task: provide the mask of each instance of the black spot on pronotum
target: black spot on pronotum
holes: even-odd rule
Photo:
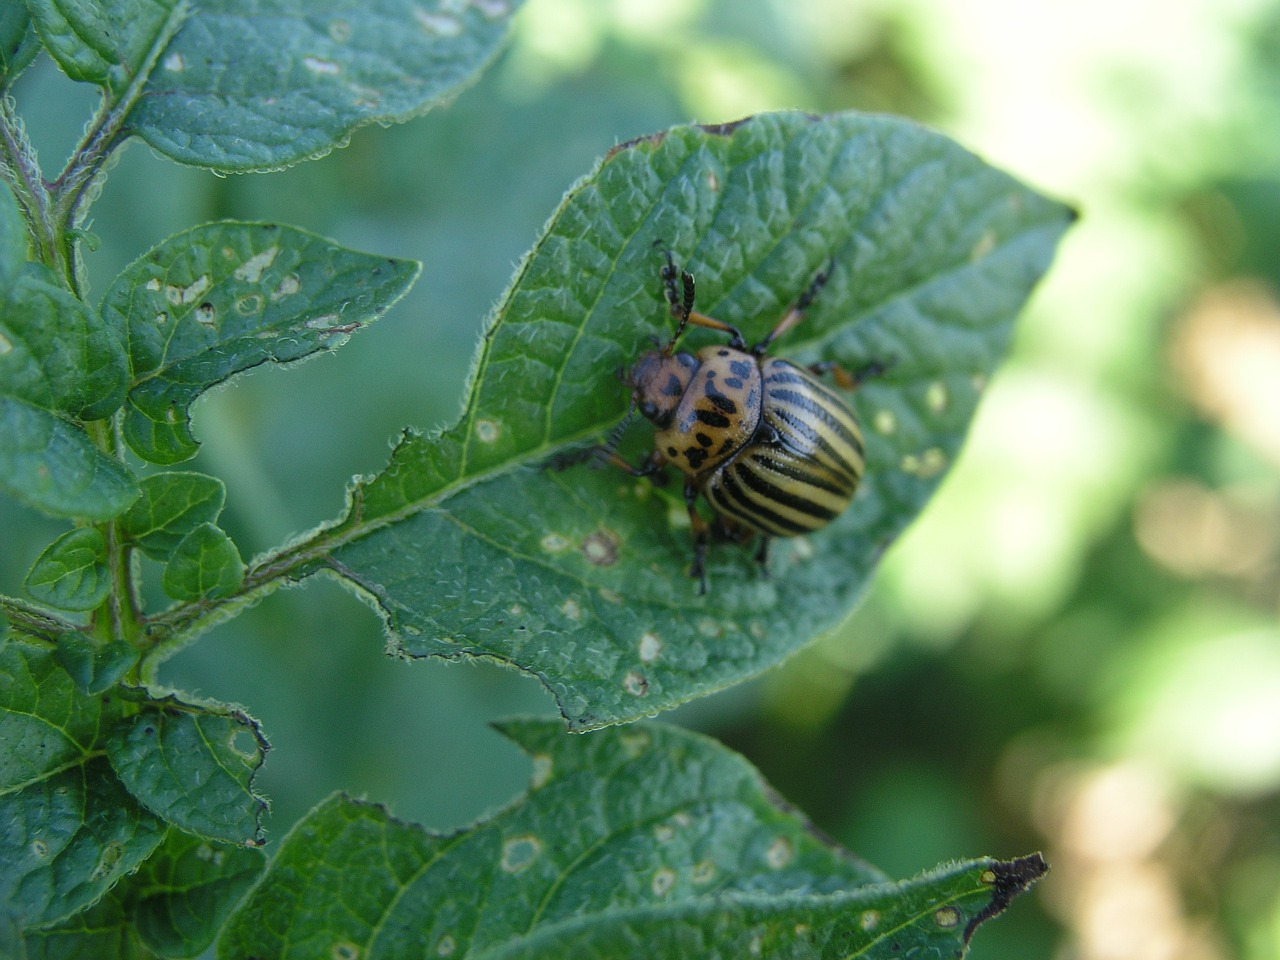
[[[1003,912],[1014,898],[1047,873],[1048,865],[1039,852],[1012,861],[992,863],[983,876],[983,881],[991,883],[994,888],[990,902],[970,920],[965,929],[963,936],[964,943],[968,944],[977,926]]]
[[[713,428],[725,428],[729,426],[730,422],[728,418],[722,413],[715,410],[701,409],[697,409],[695,413],[695,419]]]
[[[702,447],[710,447],[713,443],[712,438],[706,434],[701,432],[697,432],[694,437]]]
[[[726,414],[735,414],[738,408],[736,403],[725,394],[708,389],[707,398],[717,409]]]
[[[694,447],[686,448],[685,455],[690,467],[694,470],[700,469],[708,459],[708,454],[706,450]]]
[[[730,370],[735,377],[744,378],[750,375],[752,368],[751,362],[739,360],[730,362]]]

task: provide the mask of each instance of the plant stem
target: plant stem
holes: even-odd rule
[[[0,603],[8,617],[12,631],[51,642],[58,636],[80,629],[79,625],[61,618],[54,613],[17,598],[2,597]]]
[[[93,196],[92,188],[110,157],[127,139],[126,121],[141,97],[146,84],[160,57],[189,15],[192,8],[187,0],[180,0],[165,19],[126,87],[118,94],[105,93],[100,109],[62,172],[50,186],[53,199],[53,219],[59,230],[59,258],[67,267],[67,276],[72,290],[80,290],[76,231]]]

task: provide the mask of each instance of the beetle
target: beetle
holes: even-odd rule
[[[861,425],[848,401],[819,378],[830,373],[839,386],[849,391],[887,368],[874,362],[853,374],[831,361],[805,366],[766,353],[776,339],[799,324],[830,275],[832,264],[815,274],[807,288],[763,339],[749,348],[737,327],[695,311],[694,275],[677,267],[669,250],[660,273],[665,297],[678,326],[668,343],[643,354],[620,376],[632,393],[632,407],[608,442],[558,463],[561,467],[593,457],[662,486],[667,480],[666,467],[673,466],[683,474],[683,493],[693,533],[694,559],[690,573],[706,594],[705,554],[711,536],[744,543],[759,534],[756,560],[764,567],[770,539],[808,534],[829,524],[848,507],[863,475],[865,462]],[[655,426],[654,449],[639,466],[632,465],[614,451],[635,409]],[[675,348],[690,324],[728,334],[728,343],[704,347],[692,354]],[[706,499],[716,517],[711,524],[696,510],[699,496]]]

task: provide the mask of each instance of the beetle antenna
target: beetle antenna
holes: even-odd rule
[[[669,357],[673,355],[675,346],[690,320],[695,300],[695,283],[693,275],[687,271],[677,269],[670,249],[665,251],[666,262],[661,271],[665,294],[671,313],[679,322],[675,332],[663,350],[663,355]]]

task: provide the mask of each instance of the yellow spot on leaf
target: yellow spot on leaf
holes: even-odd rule
[[[164,288],[164,292],[167,299],[173,305],[183,305],[195,302],[212,286],[212,281],[208,274],[203,274],[187,286],[169,285]]]
[[[637,697],[643,696],[647,694],[649,684],[647,678],[643,674],[636,671],[629,671],[623,679],[623,686],[627,693]]]
[[[959,911],[954,906],[944,906],[935,911],[934,918],[938,926],[944,928],[950,928],[954,927],[959,923],[960,917]]]
[[[510,3],[505,0],[471,0],[471,4],[488,20],[496,20],[510,14]]]
[[[570,541],[566,538],[556,533],[547,533],[541,539],[540,544],[543,550],[550,553],[556,553],[561,552],[570,546]]]
[[[248,283],[258,283],[266,269],[270,267],[279,253],[279,247],[272,246],[256,254],[245,261],[234,271],[233,276],[236,280]]]
[[[554,762],[551,756],[546,754],[535,754],[532,758],[532,770],[530,782],[531,788],[536,790],[544,786],[550,779],[553,773]]]
[[[946,386],[942,381],[933,381],[926,390],[925,399],[926,405],[931,412],[938,414],[944,411],[947,407],[949,398]]]
[[[668,868],[659,868],[653,875],[651,883],[651,887],[655,896],[663,897],[674,887],[676,880],[676,875],[674,871]]]
[[[641,660],[646,663],[651,663],[659,658],[663,645],[661,640],[657,635],[646,631],[641,637],[639,643],[639,655]]]
[[[541,841],[533,835],[524,835],[509,839],[504,843],[501,861],[501,868],[507,873],[517,873],[527,868],[539,856],[541,849]]]
[[[986,230],[973,246],[970,251],[970,262],[976,262],[982,259],[992,252],[995,248],[997,243],[997,238],[995,232],[991,230]]]
[[[773,869],[780,869],[784,867],[791,861],[794,851],[793,845],[790,839],[784,836],[779,836],[770,844],[765,853],[766,863]]]
[[[475,427],[476,436],[482,443],[492,443],[496,441],[500,434],[500,427],[495,421],[487,419],[481,419],[476,422]]]
[[[270,298],[273,302],[277,302],[288,296],[298,293],[301,287],[301,282],[299,277],[295,274],[290,274],[283,278],[275,290],[270,294]]]
[[[713,860],[707,859],[695,864],[691,872],[691,879],[694,884],[703,885],[713,881],[717,872],[717,868]]]
[[[425,31],[436,36],[449,37],[457,36],[462,32],[463,26],[460,20],[455,16],[442,13],[433,13],[419,10],[415,12],[415,17]]]
[[[337,63],[331,60],[313,56],[307,56],[303,58],[303,65],[310,71],[316,74],[333,76],[341,73],[341,66]]]
[[[620,743],[629,759],[636,759],[648,750],[651,745],[651,737],[645,732],[639,731],[625,733],[620,736]]]

